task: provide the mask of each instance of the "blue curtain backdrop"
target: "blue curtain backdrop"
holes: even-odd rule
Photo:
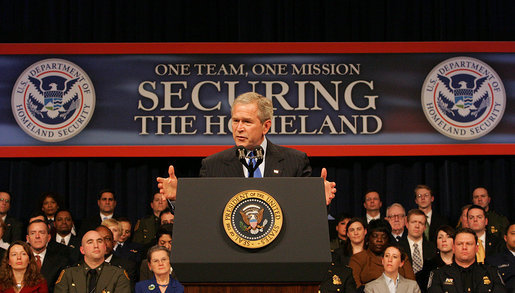
[[[306,41],[329,42],[410,41],[494,41],[513,40],[515,35],[514,2],[510,0],[480,1],[476,0],[394,1],[276,1],[272,3],[257,1],[144,1],[131,3],[119,0],[105,1],[18,1],[0,0],[0,42],[259,42],[289,42]],[[336,181],[339,191],[329,210],[334,216],[344,211],[356,215],[362,215],[362,195],[370,188],[376,188],[383,196],[383,207],[398,201],[408,208],[414,207],[413,187],[421,183],[430,185],[436,194],[435,207],[452,221],[458,217],[460,207],[470,201],[472,189],[479,185],[485,185],[490,189],[495,209],[513,218],[515,181],[514,156],[459,156],[455,157],[372,157],[311,158],[315,175],[324,166],[328,168],[330,178]],[[173,162],[180,177],[197,177],[201,158],[46,158],[36,159],[14,158],[0,160],[0,189],[12,190],[13,195],[12,214],[24,220],[37,206],[37,200],[43,191],[56,191],[64,197],[64,202],[77,219],[96,213],[96,196],[99,190],[108,187],[114,189],[118,198],[118,212],[134,220],[150,212],[149,203],[151,195],[156,190],[155,177],[166,175],[167,166]]]

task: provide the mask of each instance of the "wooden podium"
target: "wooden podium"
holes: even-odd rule
[[[324,190],[322,178],[179,178],[172,249],[172,265],[179,281],[185,286],[187,292],[317,292],[318,286],[326,273],[331,260]],[[263,247],[257,248],[242,247],[231,239],[224,228],[224,220],[227,220],[227,206],[232,205],[245,207],[245,202],[238,204],[233,198],[238,194],[256,190],[270,195],[280,207],[282,212],[282,227],[275,239]],[[235,217],[232,222],[238,222],[242,225],[242,217],[237,221]]]

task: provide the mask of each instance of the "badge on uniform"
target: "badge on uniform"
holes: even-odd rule
[[[498,231],[495,226],[490,226],[491,230],[491,232],[492,234],[496,234]]]
[[[154,284],[150,284],[148,287],[148,289],[152,291],[153,290],[156,288]]]
[[[333,284],[336,285],[342,285],[341,278],[340,280],[339,276],[335,275],[334,274],[332,278],[333,280]]]
[[[489,285],[491,282],[488,277],[489,276],[484,276],[483,279],[483,281],[485,285]]]
[[[447,285],[454,285],[454,280],[451,278],[446,278],[444,284]]]

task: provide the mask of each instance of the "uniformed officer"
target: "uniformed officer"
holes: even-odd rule
[[[488,231],[493,234],[499,237],[503,236],[507,229],[509,224],[507,217],[496,212],[490,206],[491,198],[489,194],[487,189],[483,187],[478,187],[473,190],[473,196],[472,198],[473,204],[478,205],[484,208],[488,221]]]
[[[504,237],[506,244],[502,252],[487,259],[487,262],[491,265],[496,266],[509,292],[515,292],[515,224],[511,224],[508,228],[505,236]]]
[[[464,228],[457,231],[453,242],[454,261],[451,265],[447,265],[432,271],[429,279],[428,288],[428,293],[447,292],[506,292],[504,284],[495,267],[484,264],[478,264],[476,261],[476,254],[478,249],[477,240],[477,235],[470,228]]]
[[[320,285],[319,289],[319,293],[333,293],[340,292],[351,293],[356,292],[356,284],[352,274],[352,270],[349,266],[340,264],[336,264],[333,262],[329,268],[323,280]]]
[[[95,231],[88,231],[83,237],[80,251],[84,256],[84,260],[77,265],[63,270],[60,275],[56,283],[54,291],[56,293],[74,292],[81,293],[131,293],[130,281],[124,270],[120,268],[104,262],[104,257],[106,250],[105,244],[103,239],[99,233]]]
[[[160,221],[159,216],[162,211],[167,207],[167,203],[162,197],[160,193],[154,194],[152,202],[150,204],[153,213],[139,220],[136,225],[133,238],[133,242],[135,242],[144,245],[151,245],[155,244],[155,239],[157,231],[160,225]]]

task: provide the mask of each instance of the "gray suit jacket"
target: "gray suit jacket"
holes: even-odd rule
[[[366,293],[386,293],[390,292],[386,283],[386,280],[383,273],[379,278],[366,284],[364,291]],[[421,293],[420,289],[416,281],[407,279],[403,277],[399,273],[399,280],[397,290],[398,293]]]
[[[311,176],[311,169],[307,155],[301,151],[276,145],[272,143],[268,139],[265,157],[265,168],[264,177],[307,177]],[[200,177],[244,177],[243,167],[237,156],[237,148],[235,146],[231,148],[212,155],[207,157],[202,160],[202,166],[200,172]]]

